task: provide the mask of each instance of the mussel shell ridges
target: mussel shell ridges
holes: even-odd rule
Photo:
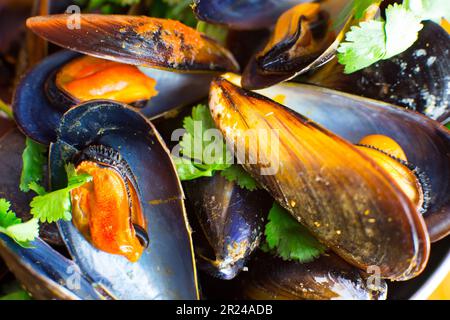
[[[241,293],[244,299],[261,300],[301,300],[305,299],[322,300],[348,299],[367,300],[386,300],[387,287],[386,282],[380,279],[379,285],[372,291],[369,286],[368,275],[351,266],[334,254],[326,254],[309,263],[300,263],[292,261],[286,261],[268,254],[260,254],[249,264],[249,270],[240,280]]]
[[[422,186],[429,191],[429,206],[424,216],[430,238],[433,242],[443,238],[450,233],[450,132],[439,123],[413,111],[408,110],[385,103],[315,86],[291,83],[289,84],[282,84],[266,89],[257,92],[270,98],[281,98],[284,104],[295,111],[308,117],[329,130],[353,143],[357,143],[362,137],[372,134],[382,134],[390,137],[400,144],[406,154],[409,163],[419,169],[427,179],[429,186]]]
[[[50,167],[52,188],[58,189],[65,185],[67,180],[64,167],[65,163],[72,161],[76,155],[90,145],[101,145],[118,151],[129,166],[138,183],[141,205],[146,221],[150,244],[137,263],[130,263],[125,257],[109,254],[96,249],[84,238],[71,222],[59,222],[59,227],[74,262],[94,281],[107,288],[111,295],[120,299],[198,299],[197,279],[189,227],[186,218],[181,187],[168,151],[152,124],[137,112],[124,105],[110,101],[92,101],[73,108],[65,114],[58,130],[58,140],[50,147]]]
[[[229,143],[239,143],[235,146],[240,150],[245,150],[248,159],[259,159],[256,163],[245,161],[243,151],[237,154],[238,160],[244,163],[244,167],[274,198],[311,231],[313,235],[348,262],[364,270],[373,265],[379,266],[381,277],[398,280],[407,280],[419,274],[425,266],[429,256],[429,239],[424,220],[412,203],[388,174],[350,143],[301,115],[263,96],[240,88],[222,78],[217,78],[212,84],[210,94],[210,109],[216,124]],[[263,131],[268,134],[274,130],[277,134],[279,145],[278,151],[265,140],[259,138],[256,149],[244,144],[243,134]],[[268,162],[275,171],[270,175],[262,174],[261,168],[266,167]],[[255,140],[259,136],[249,136]]]

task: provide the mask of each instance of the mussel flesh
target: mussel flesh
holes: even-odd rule
[[[60,189],[67,184],[65,165],[72,163],[78,172],[90,174],[94,180],[71,192],[73,221],[58,222],[65,243],[75,263],[94,281],[101,284],[112,297],[123,299],[198,299],[198,294],[195,264],[193,259],[192,242],[183,203],[183,193],[168,151],[151,123],[138,113],[125,105],[114,102],[98,100],[82,104],[70,110],[63,116],[56,143],[51,144],[49,158],[52,189]]]

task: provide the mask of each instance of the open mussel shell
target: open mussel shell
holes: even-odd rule
[[[64,240],[74,261],[89,278],[100,285],[113,297],[121,299],[195,299],[199,297],[191,237],[183,202],[183,195],[179,181],[168,151],[152,124],[137,112],[124,105],[110,101],[92,101],[73,108],[64,115],[59,128],[57,142],[51,145],[50,155],[51,183],[54,189],[63,188],[67,181],[64,165],[71,162],[87,147],[94,145],[114,150],[124,159],[137,184],[137,192],[144,217],[150,244],[136,263],[132,263],[124,257],[107,253],[96,249],[79,231],[72,222],[60,222],[59,227]]]
[[[352,1],[344,0],[332,1],[328,0],[313,2],[303,3],[284,13],[278,20],[274,30],[268,42],[250,61],[244,71],[242,81],[242,86],[247,89],[261,89],[292,78],[298,75],[303,74],[324,64],[333,58],[345,32],[353,20]]]
[[[27,73],[20,82],[15,91],[12,105],[15,119],[18,126],[26,135],[36,141],[47,145],[51,142],[56,140],[56,130],[61,120],[64,110],[55,106],[50,102],[46,93],[48,79],[52,76],[54,72],[73,59],[79,56],[77,52],[63,51],[49,56]],[[68,104],[67,110],[73,106]]]
[[[238,71],[238,66],[231,54],[219,44],[193,29],[184,25],[178,21],[140,16],[83,14],[75,17],[68,15],[58,15],[34,17],[27,20],[27,26],[37,34],[45,39],[62,47],[96,57],[124,63],[161,69],[194,72],[211,72]]]
[[[298,3],[307,2],[307,0],[278,0],[274,1],[260,0],[195,0],[194,12],[199,20],[215,24],[220,24],[225,25],[232,29],[243,30],[252,30],[266,28],[273,26],[278,18],[282,13]]]
[[[409,163],[417,169],[417,173],[422,176],[424,184],[422,187],[426,193],[426,210],[423,214],[431,241],[437,241],[450,233],[450,132],[439,123],[418,113],[385,103],[310,85],[291,83],[286,83],[262,90],[257,91],[258,93],[281,102],[290,108],[316,122],[336,134],[353,143],[357,143],[362,138],[367,135],[378,134],[389,136],[400,144],[406,155]],[[239,83],[239,78],[230,76],[230,80]]]
[[[19,281],[32,296],[35,299],[39,299],[46,300],[51,299],[74,300],[105,300],[113,298],[106,293],[102,291],[83,274],[75,263],[61,255],[41,239],[37,239],[32,242],[32,248],[24,248],[20,246],[11,239],[0,233],[0,255],[6,263],[8,267]]]
[[[338,63],[336,59],[309,75],[302,76],[302,81],[337,90],[355,94],[387,102],[420,112],[433,119],[443,122],[448,121],[450,117],[450,109],[449,105],[450,95],[450,42],[450,37],[447,31],[434,22],[424,22],[424,27],[419,33],[418,39],[414,45],[404,52],[388,60],[381,61],[360,71],[350,74],[343,74],[343,66]]]
[[[0,136],[0,156],[2,160],[0,163],[0,174],[3,178],[0,187],[0,198],[3,198],[11,202],[12,209],[22,220],[28,220],[31,218],[29,205],[34,195],[33,192],[26,193],[22,192],[19,188],[21,176],[22,164],[22,154],[25,148],[25,138],[17,128],[10,126],[8,131]],[[41,224],[40,229],[40,237],[47,242],[52,244],[59,245],[63,244],[56,226],[51,224]],[[6,128],[10,124],[5,124]],[[3,125],[1,120],[0,125]]]
[[[377,278],[370,279],[368,275],[353,267],[334,254],[326,254],[309,263],[300,263],[293,261],[286,261],[268,254],[259,253],[257,257],[251,262],[246,273],[240,281],[241,292],[242,298],[254,300],[382,300],[386,299],[387,286],[384,280]]]
[[[65,65],[81,55],[77,53],[65,50],[54,54],[45,59],[24,76],[16,89],[13,101],[13,107],[15,119],[19,127],[26,135],[43,144],[48,144],[56,140],[56,130],[64,113],[79,102],[58,89],[55,83],[55,73]],[[209,84],[213,76],[209,74],[197,74],[177,73],[150,68],[140,67],[141,72],[156,81],[156,88],[158,95],[143,103],[138,110],[147,117],[156,117],[174,108],[194,103],[207,96]]]
[[[210,109],[216,124],[229,143],[233,143],[238,150],[237,157],[247,171],[284,207],[298,220],[308,228],[316,238],[334,251],[348,262],[364,270],[371,266],[378,266],[381,277],[398,280],[407,280],[419,274],[425,266],[429,255],[429,239],[425,223],[416,208],[389,175],[358,149],[354,145],[301,115],[263,96],[243,89],[222,78],[217,78],[212,84],[210,94]],[[346,127],[351,127],[347,118]],[[272,139],[263,139],[269,135]],[[250,139],[251,144],[245,142]]]
[[[184,182],[183,187],[186,194],[186,199],[189,212],[193,212],[202,230],[207,243],[196,242],[197,259],[199,268],[218,278],[229,280],[233,278],[241,271],[252,252],[258,247],[264,230],[265,221],[273,201],[271,197],[263,190],[249,191],[240,187],[234,182],[229,181],[217,172],[212,178],[203,178]],[[212,248],[213,255],[208,255]]]

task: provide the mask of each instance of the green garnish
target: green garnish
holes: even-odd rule
[[[8,236],[21,246],[26,248],[31,247],[30,242],[36,239],[39,235],[39,223],[38,219],[34,218],[26,222],[22,222],[10,208],[11,206],[10,202],[5,199],[1,198],[0,201],[0,232]]]
[[[211,38],[215,40],[221,44],[225,44],[228,33],[228,29],[226,27],[219,25],[214,25],[203,21],[199,21],[197,24],[197,31],[201,32]]]
[[[226,169],[222,171],[221,170],[221,175],[224,177],[229,181],[235,181],[242,189],[246,189],[250,191],[253,191],[259,188],[255,180],[243,169],[241,165],[237,165],[235,164]]]
[[[30,204],[31,208],[31,214],[42,222],[52,223],[61,220],[70,221],[72,217],[71,212],[71,208],[70,191],[71,191],[82,186],[86,183],[92,181],[92,177],[90,175],[84,174],[77,175],[74,166],[70,164],[66,166],[66,170],[68,179],[68,184],[66,188],[48,193],[44,193],[44,189],[36,184],[30,184],[29,187],[36,191],[39,195],[33,198]]]
[[[212,118],[208,107],[201,104],[193,107],[191,115],[185,118],[183,122],[183,126],[186,131],[179,144],[181,157],[175,157],[173,158],[180,180],[184,181],[196,179],[202,177],[212,177],[216,171],[222,171],[222,175],[230,181],[236,181],[241,188],[246,188],[251,191],[255,189],[256,183],[251,176],[247,173],[238,165],[232,165],[233,158],[224,141],[222,135],[216,136],[210,134],[215,132],[207,131],[212,129],[219,133]]]
[[[191,7],[193,3],[193,0],[154,0],[151,7],[150,12],[150,16],[171,19],[178,20],[191,27],[195,28],[197,24],[197,20],[195,16]]]
[[[8,118],[13,119],[13,113],[10,106],[7,105],[4,101],[0,99],[0,110],[8,116]]]
[[[104,14],[110,14],[120,12],[120,9],[136,4],[140,3],[140,0],[78,0],[77,3],[85,7],[86,11],[90,12],[94,11],[99,10]]]
[[[30,191],[29,184],[33,182],[37,184],[43,181],[43,175],[44,167],[46,163],[47,159],[45,155],[47,151],[47,148],[40,144],[39,144],[28,138],[26,140],[26,146],[22,155],[23,164],[20,182],[20,186],[19,187],[21,191],[26,192]]]
[[[273,252],[284,260],[294,260],[303,263],[309,262],[317,258],[326,251],[326,247],[316,240],[307,229],[293,218],[286,210],[276,203],[275,202],[268,215],[268,222],[266,225],[265,230],[266,242],[262,244],[262,249],[265,251]]]
[[[410,0],[400,4],[394,4],[387,7],[385,12],[386,20],[381,18],[359,23],[359,25],[351,27],[345,36],[345,40],[340,45],[337,50],[338,61],[345,66],[344,73],[351,73],[367,67],[381,60],[389,59],[394,56],[405,51],[414,44],[418,37],[418,33],[423,27],[420,21],[442,16],[440,17],[449,15],[449,2],[425,0]],[[366,10],[371,1],[362,1],[356,5],[356,13],[362,16],[363,9]],[[418,2],[421,5],[419,10]],[[379,2],[374,0],[372,3]]]
[[[13,301],[22,300],[30,300],[32,299],[30,295],[24,290],[23,289],[19,289],[15,291],[7,294],[1,297],[0,296],[0,300],[9,300]]]

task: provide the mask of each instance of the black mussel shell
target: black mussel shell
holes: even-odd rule
[[[181,187],[168,151],[152,124],[137,112],[125,105],[110,101],[92,101],[73,108],[64,115],[58,130],[58,142],[51,144],[50,157],[51,184],[54,189],[62,188],[67,181],[64,165],[75,160],[83,150],[92,145],[105,147],[119,152],[128,165],[138,184],[138,194],[147,225],[150,244],[136,263],[131,263],[124,257],[103,252],[93,247],[76,228],[72,222],[59,222],[60,231],[73,259],[83,272],[96,282],[100,283],[113,296],[120,299],[198,299],[197,279],[189,227],[186,218]]]
[[[183,182],[186,197],[188,212],[195,216],[202,230],[206,243],[200,241],[196,242],[196,251],[199,268],[216,277],[228,280],[234,278],[243,268],[248,258],[258,246],[263,235],[266,218],[272,204],[273,200],[264,190],[249,191],[240,187],[234,182],[230,182],[218,172],[212,177]],[[214,252],[209,254],[210,248]]]
[[[215,24],[224,24],[232,29],[245,30],[253,30],[271,27],[275,23],[277,18],[285,11],[299,3],[308,1],[306,0],[278,0],[274,1],[260,0],[195,0],[194,12],[199,20]]]
[[[308,263],[300,263],[292,261],[287,261],[265,254],[259,254],[251,263],[240,284],[242,298],[256,300],[333,300],[338,299],[351,300],[382,300],[386,298],[387,286],[384,280],[377,278],[370,279],[368,275],[351,266],[334,254],[327,254],[320,257],[316,260]]]
[[[434,22],[424,22],[424,27],[419,33],[419,37],[416,43],[406,51],[388,60],[381,61],[360,71],[350,74],[343,74],[343,66],[338,63],[336,59],[310,75],[300,78],[299,80],[325,87],[387,102],[420,112],[433,119],[443,122],[448,121],[450,117],[450,109],[449,105],[450,95],[450,36],[444,29]]]

